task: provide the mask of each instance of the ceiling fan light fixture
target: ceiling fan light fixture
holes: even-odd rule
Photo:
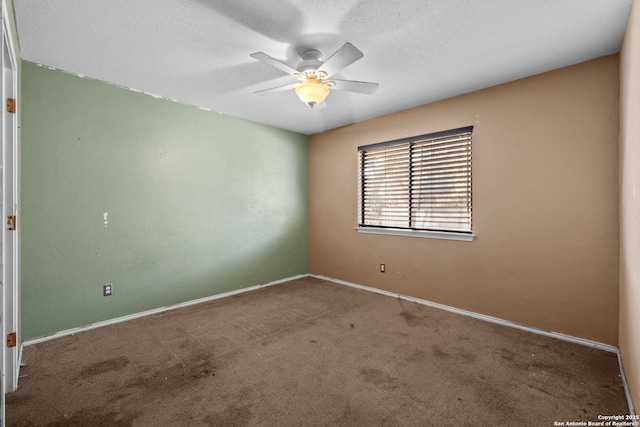
[[[302,60],[295,69],[283,62],[262,52],[257,52],[250,54],[251,57],[260,61],[296,78],[300,82],[256,91],[256,94],[265,95],[279,92],[293,88],[300,100],[311,108],[321,108],[327,106],[323,102],[332,89],[370,95],[374,93],[378,86],[377,83],[349,80],[328,80],[343,69],[363,57],[363,53],[350,43],[346,42],[325,61],[322,60],[322,55],[318,50],[308,49],[302,55]]]
[[[330,91],[328,84],[319,81],[315,78],[308,78],[302,83],[298,85],[295,89],[296,94],[300,100],[312,108],[325,100]]]

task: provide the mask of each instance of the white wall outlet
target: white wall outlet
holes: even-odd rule
[[[380,264],[380,272],[384,273],[385,271],[385,264]]]

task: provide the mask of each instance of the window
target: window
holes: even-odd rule
[[[359,155],[359,218],[358,231],[418,235],[429,237],[455,238],[458,234],[462,240],[472,240],[472,126],[463,128],[358,147]]]

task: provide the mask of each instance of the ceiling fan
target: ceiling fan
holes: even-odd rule
[[[321,108],[327,105],[324,102],[331,89],[340,90],[364,94],[373,94],[378,87],[378,83],[335,79],[329,79],[335,74],[364,56],[362,52],[352,44],[347,42],[335,52],[325,61],[323,61],[321,52],[315,49],[308,49],[302,55],[302,61],[294,68],[262,52],[253,53],[249,56],[295,77],[299,82],[253,92],[260,95],[266,95],[290,89],[294,89],[300,100],[312,108],[316,107]]]

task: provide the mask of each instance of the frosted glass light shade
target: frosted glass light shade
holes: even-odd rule
[[[325,100],[330,91],[328,86],[320,82],[314,78],[308,78],[305,82],[296,87],[295,91],[300,100],[312,108]]]

